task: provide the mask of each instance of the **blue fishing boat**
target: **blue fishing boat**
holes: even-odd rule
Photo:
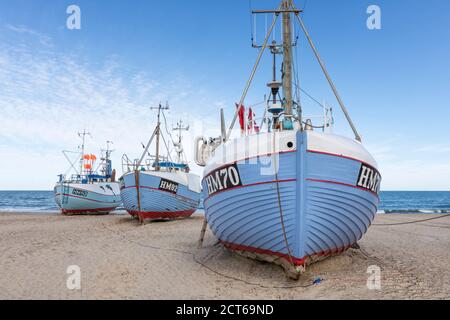
[[[190,129],[188,127],[184,127],[182,121],[178,122],[177,127],[173,129],[179,133],[177,141],[172,140],[173,150],[176,154],[176,160],[172,159],[168,141],[161,132],[161,115],[165,120],[164,110],[168,110],[168,106],[164,107],[160,104],[157,108],[152,108],[158,110],[157,125],[140,159],[130,161],[127,155],[123,156],[122,165],[124,173],[120,180],[120,192],[124,207],[130,215],[139,219],[142,223],[146,220],[168,220],[189,217],[197,210],[200,198],[200,177],[190,172],[184,153],[182,143],[182,131]],[[153,156],[148,152],[151,145],[156,138],[156,152]],[[165,156],[160,154],[161,139],[164,144],[167,152]]]
[[[85,137],[90,134],[85,131],[79,135],[83,140],[79,157],[80,166],[78,170],[68,155],[69,151],[64,151],[64,154],[71,165],[69,171],[74,170],[76,173],[69,176],[66,174],[59,175],[59,180],[54,188],[55,200],[63,215],[107,214],[117,208],[121,203],[119,184],[115,180],[115,170],[112,169],[112,163],[110,158],[112,150],[109,149],[110,140],[107,143],[107,148],[101,158],[101,162],[97,169],[94,169],[97,157],[91,154],[85,154]]]
[[[197,164],[205,167],[202,182],[204,197],[205,221],[219,241],[227,248],[248,257],[280,264],[292,278],[298,278],[309,264],[343,252],[358,242],[367,231],[374,219],[379,201],[381,177],[375,160],[362,144],[361,139],[338,93],[300,16],[302,11],[295,8],[291,0],[283,0],[279,8],[275,10],[254,10],[253,14],[273,14],[273,22],[266,35],[251,75],[237,108],[230,129],[226,130],[222,111],[222,135],[216,138],[200,138],[196,140],[195,159]],[[292,34],[293,19],[297,20],[307,39],[354,133],[356,138],[345,137],[331,133],[332,119],[325,117],[322,126],[313,125],[312,118],[304,117],[299,91],[300,87],[293,73],[292,49],[297,43]],[[267,48],[273,56],[273,80],[268,84],[270,95],[265,104],[265,116],[256,131],[252,110],[245,124],[243,104],[262,56]],[[282,43],[268,42],[280,15],[282,19]],[[282,81],[277,81],[276,58],[279,54],[283,56]],[[231,139],[231,132],[239,116],[242,136]],[[328,116],[331,110],[324,107]]]

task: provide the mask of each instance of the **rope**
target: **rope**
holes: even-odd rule
[[[255,286],[262,288],[269,289],[285,289],[304,288],[308,288],[316,285],[313,283],[306,285],[280,286],[269,286],[258,283],[254,283],[246,280],[225,274],[214,269],[207,265],[203,262],[198,259],[195,253],[178,249],[172,248],[164,248],[159,246],[155,246],[139,243],[141,242],[134,241],[122,235],[122,233],[117,231],[110,228],[104,223],[103,224],[104,228],[113,233],[119,236],[128,242],[142,247],[160,251],[169,251],[187,255],[190,255],[195,263],[221,277],[240,282],[244,283],[248,285]]]
[[[358,249],[361,253],[361,254],[367,258],[367,259],[372,260],[377,263],[377,267],[378,265],[383,272],[386,269],[383,267],[383,263],[379,258],[372,256],[368,253],[363,248],[359,247]]]
[[[419,223],[424,222],[441,219],[448,217],[450,217],[450,214],[446,214],[446,215],[420,220],[412,221],[397,223],[378,224],[371,224],[374,226],[393,226],[406,225]]]
[[[278,164],[276,161],[278,155],[276,153],[276,148],[275,150],[276,145],[275,142],[276,132],[274,132],[273,135],[273,151],[275,166],[275,176],[277,193],[279,210],[280,212],[280,217],[283,234],[284,239],[290,262],[294,268],[295,270],[295,264],[294,264],[291,252],[288,241],[284,222],[284,218],[281,200],[281,195],[279,183],[278,168]]]

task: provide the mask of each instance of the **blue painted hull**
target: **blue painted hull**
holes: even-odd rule
[[[198,208],[201,193],[190,190],[185,184],[179,183],[176,192],[171,192],[160,189],[162,177],[145,172],[138,172],[138,180],[134,171],[124,175],[121,179],[121,197],[125,208],[130,215],[137,217],[142,221],[149,219],[173,219],[191,216]],[[170,179],[170,174],[165,178]]]
[[[296,273],[300,273],[309,264],[320,259],[346,250],[363,237],[374,219],[379,201],[378,193],[357,186],[362,164],[360,160],[343,157],[337,154],[328,154],[307,150],[307,134],[298,132],[297,137],[297,150],[281,153],[278,158],[279,168],[277,173],[261,174],[262,170],[273,159],[271,155],[260,156],[257,161],[241,160],[235,163],[239,172],[241,184],[212,194],[208,174],[202,181],[205,199],[204,204],[207,221],[214,235],[228,248],[258,259],[267,260],[288,267],[293,267]]]
[[[116,195],[108,189],[104,190],[95,185],[71,184],[64,184],[63,191],[61,194],[61,184],[56,185],[54,189],[55,197],[55,201],[60,208],[62,213],[67,215],[86,214],[106,214],[116,209],[121,204],[121,200],[117,183],[111,183],[107,185],[113,186],[116,191]]]

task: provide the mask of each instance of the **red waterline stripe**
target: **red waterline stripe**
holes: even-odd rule
[[[194,209],[192,210],[177,211],[169,212],[171,211],[163,212],[152,212],[154,211],[149,212],[133,211],[128,211],[130,215],[135,216],[139,216],[140,220],[151,219],[173,219],[183,217],[188,217],[192,215],[196,210]]]
[[[286,260],[291,261],[291,258],[292,258],[293,263],[297,266],[302,266],[305,262],[305,258],[302,259],[291,256],[288,255],[280,252],[276,252],[269,250],[258,248],[241,245],[236,244],[223,241],[219,239],[219,242],[222,244],[227,248],[231,250],[240,251],[246,251],[261,254],[263,254],[275,256],[286,259]]]
[[[114,207],[112,208],[108,208],[92,209],[74,210],[69,210],[63,209],[61,210],[63,214],[73,214],[90,213],[109,212],[115,210],[116,208]]]
[[[232,190],[255,186],[268,184],[275,183],[281,183],[294,182],[298,180],[296,179],[287,179],[285,180],[277,180],[262,182],[256,183],[240,186],[235,187],[222,190],[215,193],[207,197],[204,201],[204,203],[213,197],[224,192]]]
[[[193,200],[193,199],[176,194],[163,190],[157,188],[144,186],[140,186],[139,188],[142,189],[148,189],[156,191],[164,192],[173,196],[177,198],[179,198],[191,201],[192,202],[196,203],[198,201]],[[135,188],[137,188],[136,186],[130,186],[122,188],[121,189],[121,190]]]
[[[252,247],[231,243],[223,241],[219,239],[219,242],[224,245],[227,249],[238,251],[246,251],[261,254],[276,256],[284,259],[290,262],[291,258],[295,266],[303,266],[306,262],[308,258],[316,256],[320,257],[332,255],[337,254],[344,252],[353,246],[351,245],[338,249],[323,251],[319,253],[314,253],[310,255],[306,256],[302,258],[298,258],[279,252],[275,252],[270,250]]]
[[[77,198],[79,199],[91,201],[99,203],[112,203],[109,201],[102,201],[86,198],[81,197],[73,195],[67,194],[63,194],[63,196],[71,197],[73,198]],[[62,194],[57,194],[55,195],[56,197],[61,195]]]
[[[340,185],[357,189],[364,191],[369,192],[376,196],[378,199],[379,195],[378,194],[370,190],[360,187],[344,183],[333,181],[326,180],[312,179],[309,178],[305,180],[307,181],[331,184]]]

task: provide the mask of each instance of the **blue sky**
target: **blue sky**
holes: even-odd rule
[[[278,2],[270,0],[189,1],[105,0],[65,1],[0,0],[0,177],[0,189],[51,189],[58,173],[66,170],[67,164],[61,153],[63,149],[75,150],[79,143],[76,132],[87,127],[94,137],[88,140],[88,149],[97,153],[106,140],[114,140],[116,151],[114,159],[118,168],[122,152],[137,158],[141,150],[139,142],[145,142],[153,129],[154,114],[147,108],[167,99],[171,105],[172,118],[182,117],[188,120],[194,129],[192,136],[203,131],[216,133],[221,106],[227,110],[227,119],[231,118],[234,104],[239,98],[258,52],[251,48],[251,19],[248,8],[274,8]],[[298,7],[305,7],[304,20],[368,148],[378,161],[384,178],[383,190],[450,190],[450,131],[448,127],[450,96],[450,2],[445,0],[417,1],[395,0],[383,1],[345,0],[296,1]],[[336,122],[335,132],[352,135],[304,38],[300,37],[298,52],[302,87],[317,98],[334,106]],[[270,57],[265,56],[246,104],[261,102],[266,91],[265,83],[270,80]],[[66,25],[66,7],[76,3],[81,9],[81,30],[67,30]],[[382,13],[382,30],[368,30],[366,8],[372,4],[380,6]],[[310,100],[305,99],[305,114],[321,113]],[[187,137],[186,148],[190,157],[192,137]],[[259,19],[258,26],[264,29],[264,19]],[[256,37],[262,37],[261,28]]]

